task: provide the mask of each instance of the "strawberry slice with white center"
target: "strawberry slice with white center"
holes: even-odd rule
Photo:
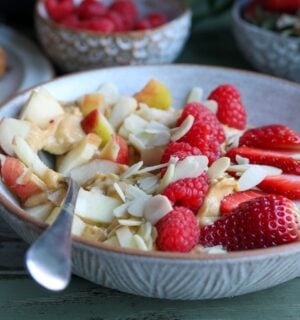
[[[230,158],[234,162],[236,162],[236,157],[239,156],[249,159],[250,163],[253,164],[270,165],[282,169],[284,173],[295,174],[300,175],[300,163],[299,159],[300,154],[295,152],[282,151],[266,150],[242,146],[244,147],[240,147],[234,148],[229,151],[226,156]]]
[[[300,200],[300,176],[296,175],[282,174],[284,175],[266,177],[258,186],[259,188],[265,192],[270,193],[282,195],[290,199],[296,200]]]
[[[267,195],[263,192],[255,190],[249,190],[245,191],[233,193],[232,193],[224,197],[221,202],[220,209],[222,215],[226,215],[230,213],[242,203],[243,203],[252,199],[264,196],[265,195]]]

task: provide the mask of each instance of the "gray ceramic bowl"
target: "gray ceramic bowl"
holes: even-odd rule
[[[73,71],[89,69],[106,66],[169,63],[174,61],[178,56],[182,50],[189,35],[191,23],[191,12],[185,4],[185,0],[140,0],[136,1],[141,16],[154,11],[160,11],[164,13],[169,17],[170,21],[164,25],[155,29],[144,31],[132,31],[107,35],[96,32],[78,30],[64,27],[50,20],[44,6],[44,0],[39,0],[36,6],[35,15],[36,29],[39,40],[43,47],[45,52],[55,64],[65,71]],[[113,2],[110,0],[103,1],[107,3]]]
[[[101,285],[134,294],[151,297],[174,299],[208,299],[235,296],[267,288],[284,282],[300,275],[300,242],[267,249],[236,252],[223,255],[195,254],[191,255],[159,252],[147,252],[116,248],[74,237],[73,248],[73,270],[74,274]],[[60,100],[73,100],[83,94],[96,89],[102,82],[109,81],[115,82],[124,93],[132,94],[151,78],[155,77],[166,83],[172,91],[176,106],[182,106],[189,90],[194,86],[202,86],[206,94],[220,83],[232,83],[240,88],[247,107],[250,122],[257,125],[275,122],[285,123],[300,130],[298,118],[300,114],[298,102],[300,101],[300,86],[289,82],[253,73],[212,67],[185,65],[161,66],[123,67],[85,72],[57,79],[46,84],[44,86]],[[0,185],[0,203],[2,204],[0,214],[25,241],[30,242],[34,241],[46,225],[27,216],[3,185]],[[0,117],[16,115],[30,95],[30,91],[26,91],[8,102],[0,109]]]
[[[244,20],[241,16],[241,12],[244,7],[250,0],[243,0],[241,1],[236,1],[232,13],[233,27],[233,31],[238,45],[247,60],[257,69],[263,72],[269,73],[277,76],[300,82],[300,38],[284,36],[264,29],[256,26]]]

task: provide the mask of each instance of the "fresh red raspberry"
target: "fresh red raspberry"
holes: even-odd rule
[[[147,19],[143,19],[138,22],[137,23],[135,27],[135,30],[144,30],[151,29],[152,26],[151,25],[150,21]]]
[[[66,27],[76,28],[80,27],[80,22],[77,15],[76,14],[72,14],[68,16],[61,21],[61,24],[65,26]]]
[[[209,186],[208,181],[208,177],[206,172],[203,172],[201,175],[195,178],[187,178],[181,179],[170,184],[163,190],[162,194],[166,196],[171,202],[175,206],[183,206],[191,210],[196,212],[201,206],[203,202],[208,191]]]
[[[237,88],[231,85],[224,84],[218,87],[210,94],[208,99],[215,100],[218,104],[217,118],[218,118],[220,122],[231,127],[241,130],[245,129],[247,118],[246,110],[241,99],[240,93]]]
[[[74,12],[74,5],[72,0],[46,0],[45,2],[45,6],[47,10],[50,17],[54,20],[58,22],[70,15]]]
[[[162,13],[158,12],[153,12],[146,17],[149,21],[151,25],[152,28],[155,28],[160,26],[166,23],[167,23],[168,19],[166,15]]]
[[[124,25],[122,17],[117,11],[108,11],[106,15],[105,14],[105,18],[107,18],[111,20],[113,22],[115,29],[116,32],[120,32],[124,31]]]
[[[268,195],[256,198],[241,204],[229,214],[222,217],[212,224],[200,228],[199,244],[206,246],[223,245],[227,250],[232,251],[254,249],[269,247],[297,241],[299,240],[299,231],[298,210],[295,204],[290,200],[281,196],[273,195]]]
[[[122,18],[124,24],[125,30],[132,30],[134,27],[136,23],[138,16],[138,11],[136,6],[134,2],[130,0],[117,0],[110,6],[109,10],[118,12]]]
[[[202,128],[202,133],[206,135],[202,137],[207,139],[207,135],[212,136],[217,139],[219,143],[223,143],[226,139],[224,130],[221,125],[216,116],[213,112],[204,106],[200,103],[188,103],[184,108],[180,118],[178,119],[177,124],[178,126],[185,120],[188,115],[192,115],[194,118],[194,123],[193,128],[205,127],[206,129],[204,133]],[[187,134],[193,136],[195,132],[191,129]],[[187,141],[190,138],[186,137]]]
[[[113,32],[114,30],[114,25],[112,21],[106,18],[101,18],[99,19],[96,18],[88,20],[82,22],[81,25],[82,28],[87,30],[100,32],[102,33],[109,34]]]
[[[171,142],[167,147],[164,152],[161,161],[161,163],[166,163],[170,160],[171,156],[176,157],[180,160],[184,160],[187,156],[200,155],[201,155],[201,153],[199,149],[188,144],[189,143],[179,142]]]
[[[196,218],[192,211],[186,208],[182,207],[175,207],[173,211],[170,212],[157,223],[156,226],[158,235],[156,241],[157,248],[162,251],[183,252],[188,252],[192,250],[198,242],[199,236],[199,229]]]
[[[104,16],[106,12],[106,9],[103,3],[99,2],[95,0],[84,0],[79,6],[77,9],[77,13],[80,19],[86,19],[86,20],[98,17],[98,18]]]

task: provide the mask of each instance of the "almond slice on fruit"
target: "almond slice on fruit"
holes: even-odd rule
[[[161,193],[172,181],[175,174],[175,165],[174,163],[170,163],[167,169],[167,170],[164,175],[157,190],[157,193]]]
[[[245,164],[249,164],[250,162],[251,161],[247,158],[243,157],[239,155],[238,156],[237,154],[236,159],[237,164],[241,165]]]
[[[188,115],[185,120],[181,123],[180,127],[175,128],[171,136],[171,141],[176,141],[180,139],[186,135],[192,127],[195,119],[194,118],[192,115]]]
[[[214,113],[217,113],[218,107],[218,103],[214,100],[207,100],[203,102],[203,104],[206,108],[210,110]]]
[[[282,170],[279,168],[271,166],[265,165],[244,164],[239,164],[237,165],[232,165],[228,167],[227,171],[231,172],[242,173],[251,168],[257,168],[257,167],[266,171],[267,173],[267,175],[278,175],[282,174]]]
[[[156,195],[150,199],[145,203],[144,212],[144,216],[147,221],[148,221],[153,225],[154,225],[161,219],[171,211],[173,210],[172,206],[169,200],[166,196],[160,195]]]
[[[230,158],[226,157],[222,157],[217,160],[210,166],[208,170],[208,174],[210,181],[224,177],[225,172],[226,172],[230,165]]]
[[[238,185],[239,191],[245,191],[251,189],[255,187],[260,183],[267,177],[268,173],[265,169],[260,166],[252,166],[244,172],[238,181]]]
[[[203,89],[200,87],[194,87],[190,92],[187,98],[186,103],[189,103],[198,102],[202,101],[204,93]]]

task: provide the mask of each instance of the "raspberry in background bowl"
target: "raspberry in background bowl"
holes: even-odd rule
[[[67,21],[59,17],[55,20],[55,11],[51,18],[45,5],[45,0],[41,0],[37,2],[35,13],[36,26],[38,37],[45,51],[55,64],[64,71],[74,71],[107,66],[135,64],[152,64],[173,62],[180,53],[188,37],[191,23],[191,12],[186,6],[183,0],[167,0],[162,3],[158,0],[141,0],[135,2],[138,10],[139,15],[136,19],[134,24],[130,25],[125,28],[115,27],[118,23],[114,10],[104,19],[83,19],[88,13],[83,10],[78,14],[68,17]],[[154,25],[157,17],[152,18],[153,24],[149,27],[149,14],[160,13],[168,19],[166,23]],[[114,1],[102,1],[105,8],[109,8]],[[75,25],[78,18],[83,21],[82,25]]]

